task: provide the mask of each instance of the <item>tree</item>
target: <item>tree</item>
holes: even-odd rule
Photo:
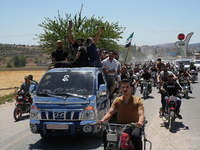
[[[105,29],[102,33],[98,44],[97,45],[98,48],[103,48],[109,50],[119,50],[119,46],[117,45],[117,41],[122,38],[121,35],[122,34],[125,27],[123,27],[119,26],[118,22],[116,23],[110,23],[107,21],[103,22],[103,17],[98,17],[97,19],[93,16],[90,18],[85,17],[87,16],[82,17],[82,11],[83,5],[82,5],[79,13],[72,17],[71,14],[65,14],[66,19],[63,19],[60,15],[58,10],[58,17],[54,17],[54,20],[53,20],[49,18],[45,18],[45,21],[38,25],[44,29],[44,33],[43,33],[39,35],[35,35],[38,37],[40,45],[45,52],[51,53],[56,47],[56,46],[55,42],[59,39],[63,41],[63,48],[67,50],[69,46],[67,34],[67,29],[69,21],[70,20],[72,20],[73,24],[73,28],[72,33],[75,39],[80,38],[80,37],[85,39],[89,37],[95,38],[97,31],[98,28],[103,26]]]
[[[25,57],[23,56],[21,56],[17,55],[12,58],[12,59],[14,67],[25,67],[27,62]]]
[[[6,68],[7,67],[8,68],[12,68],[12,64],[10,60],[9,62],[8,60]]]

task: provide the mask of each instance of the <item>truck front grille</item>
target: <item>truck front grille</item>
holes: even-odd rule
[[[82,111],[78,110],[80,111],[49,111],[45,110],[47,111],[41,111],[41,120],[61,120],[65,121],[63,120],[68,121],[66,120],[73,121],[71,120],[77,121],[81,119],[81,117]]]

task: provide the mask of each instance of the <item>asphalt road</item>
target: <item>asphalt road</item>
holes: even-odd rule
[[[181,114],[184,118],[182,120],[176,119],[175,128],[172,132],[169,131],[165,122],[159,117],[158,112],[161,105],[160,98],[160,94],[157,93],[157,89],[153,87],[153,91],[149,98],[143,101],[145,106],[145,116],[148,121],[145,131],[146,129],[147,138],[151,141],[153,145],[152,150],[189,150],[187,149],[195,150],[199,150],[200,144],[200,116],[199,118],[200,110],[200,101],[199,96],[200,90],[200,83],[192,84],[193,88],[193,94],[191,94],[189,99],[182,98]],[[81,150],[96,149],[101,150],[103,149],[101,140],[94,137],[70,137],[60,136],[47,140],[42,140],[39,134],[32,134],[29,129],[29,124],[28,115],[24,115],[23,120],[15,122],[13,116],[14,103],[8,103],[10,104],[0,105],[0,149],[3,150],[53,150],[57,149],[62,150],[66,149],[71,150]],[[142,95],[137,91],[135,95],[141,97]],[[148,149],[148,143],[147,146]]]

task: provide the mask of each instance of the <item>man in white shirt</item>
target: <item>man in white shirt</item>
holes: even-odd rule
[[[115,59],[114,58],[114,52],[112,49],[109,53],[109,57],[105,59],[101,62],[102,64],[102,69],[103,69],[106,76],[106,77],[108,84],[109,93],[112,94],[113,94],[113,92],[115,88],[116,84],[115,85],[116,77],[118,76],[116,76],[118,69],[118,65],[119,65],[117,60]]]

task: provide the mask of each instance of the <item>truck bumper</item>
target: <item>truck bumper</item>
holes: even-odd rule
[[[32,133],[42,133],[46,135],[68,135],[72,136],[81,135],[92,135],[98,133],[100,130],[100,126],[98,125],[94,125],[96,122],[96,120],[86,121],[68,122],[64,122],[48,121],[30,120],[30,129]]]

